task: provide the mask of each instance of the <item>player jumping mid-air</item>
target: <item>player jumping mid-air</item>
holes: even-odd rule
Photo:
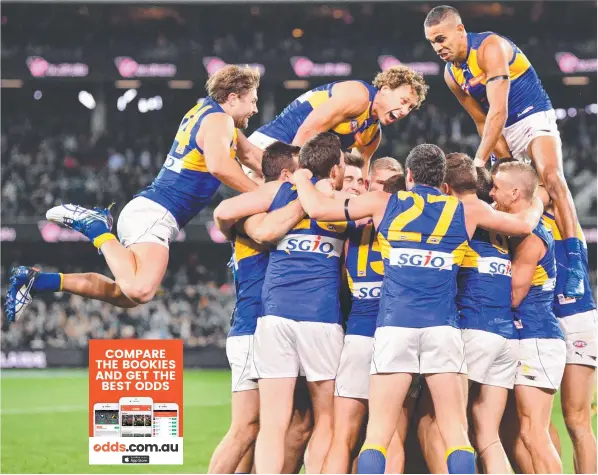
[[[247,166],[261,173],[261,152],[248,141],[239,130],[247,126],[249,118],[257,112],[257,89],[259,85],[259,74],[251,69],[229,65],[213,75],[206,84],[208,97],[200,101],[184,116],[162,169],[154,182],[132,199],[121,211],[118,222],[118,238],[111,232],[113,220],[108,209],[87,209],[71,204],[54,207],[47,212],[47,218],[84,234],[104,256],[115,280],[96,273],[70,274],[44,273],[30,267],[21,266],[12,269],[5,309],[8,319],[14,322],[32,299],[31,293],[63,291],[107,302],[120,307],[131,308],[151,300],[161,283],[167,267],[169,256],[169,243],[176,238],[180,230],[209,203],[221,182],[241,192],[253,190],[258,186],[246,176],[234,159],[235,155]]]

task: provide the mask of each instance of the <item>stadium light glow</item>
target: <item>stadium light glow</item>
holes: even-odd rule
[[[33,97],[35,100],[39,100],[41,99],[43,95],[41,90],[36,90],[33,95]]]
[[[558,108],[554,110],[557,118],[557,120],[561,120],[565,118],[567,116],[567,112],[564,110],[566,109]]]
[[[567,112],[568,116],[573,118],[574,117],[577,115],[577,109],[572,107],[567,110]]]
[[[143,98],[141,98],[138,103],[138,109],[140,113],[144,113],[148,112],[149,108],[148,107],[147,99]]]

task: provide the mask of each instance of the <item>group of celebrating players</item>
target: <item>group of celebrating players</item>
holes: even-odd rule
[[[154,182],[127,204],[119,216],[117,240],[109,210],[65,204],[48,210],[47,218],[85,234],[104,257],[115,279],[94,273],[75,274],[45,273],[27,266],[13,268],[4,311],[11,322],[18,318],[37,292],[69,292],[129,309],[152,300],[168,266],[169,242],[209,203],[221,182],[242,193],[216,207],[214,222],[233,244],[232,264],[238,297],[226,349],[232,370],[232,419],[230,429],[212,456],[210,473],[297,473],[303,464],[307,473],[422,473],[508,473],[511,466],[517,473],[562,473],[558,436],[550,422],[554,393],[561,386],[564,418],[574,446],[576,473],[596,473],[596,442],[590,423],[596,363],[596,308],[590,287],[586,246],[563,174],[560,138],[552,105],[527,57],[510,40],[495,33],[467,33],[455,8],[442,6],[431,9],[424,22],[425,36],[445,63],[445,82],[478,126],[481,140],[475,159],[425,143],[412,148],[403,167],[392,157],[374,158],[384,127],[398,121],[423,104],[428,88],[421,75],[403,65],[379,73],[372,83],[347,80],[318,87],[297,98],[274,119],[247,138],[241,133],[256,110],[259,75],[249,68],[227,66],[208,79],[206,96],[184,116],[164,165]]]

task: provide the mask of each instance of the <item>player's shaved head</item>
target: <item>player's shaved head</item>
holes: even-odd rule
[[[399,161],[392,157],[383,157],[376,159],[372,160],[369,170],[369,175],[373,174],[379,170],[387,170],[395,172],[398,174],[404,175],[404,171],[403,167]]]
[[[428,14],[424,22],[424,27],[429,27],[434,26],[446,21],[456,22],[456,24],[462,23],[460,15],[457,9],[453,7],[446,5],[442,5],[433,8]]]
[[[482,167],[476,167],[477,179],[477,183],[476,192],[478,199],[490,204],[494,201],[490,195],[493,185],[492,177],[489,171]]]
[[[447,167],[445,181],[455,193],[460,193],[475,192],[477,184],[477,176],[473,160],[467,155],[463,153],[451,153],[446,156]]]
[[[520,161],[511,161],[513,162],[501,163],[497,169],[496,175],[496,179],[500,179],[504,178],[512,188],[520,191],[521,195],[525,200],[530,201],[535,197],[538,186],[538,177],[536,171],[529,165]]]
[[[405,165],[409,175],[407,181],[411,186],[414,184],[421,184],[439,188],[444,181],[446,172],[446,158],[444,153],[438,146],[431,144],[422,144],[413,148],[410,152],[406,160]]]

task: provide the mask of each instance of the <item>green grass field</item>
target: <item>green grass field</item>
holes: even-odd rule
[[[3,371],[1,381],[1,473],[206,473],[212,452],[228,428],[230,417],[230,373],[226,371],[202,371],[186,370],[184,382],[184,466],[89,466],[88,461],[88,416],[87,371],[76,371],[46,370],[45,371],[19,372]],[[553,414],[553,419],[560,432],[562,442],[565,473],[573,473],[571,442],[566,434],[560,408],[560,399],[556,399]]]

